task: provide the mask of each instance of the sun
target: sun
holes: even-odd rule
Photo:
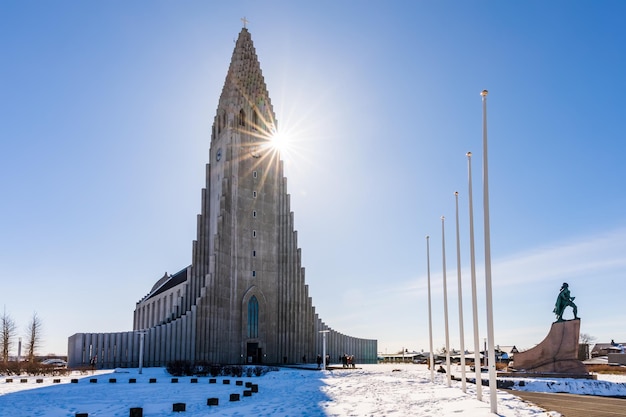
[[[274,130],[269,139],[269,147],[273,150],[281,155],[287,152],[289,147],[287,137],[282,132],[278,130]]]
[[[292,144],[288,136],[285,132],[276,129],[271,132],[268,138],[267,147],[273,154],[277,156],[282,160],[289,159],[292,152]]]

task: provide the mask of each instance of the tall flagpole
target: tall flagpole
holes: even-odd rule
[[[494,342],[493,308],[492,291],[491,261],[490,244],[489,203],[488,186],[487,118],[487,89],[481,92],[483,107],[483,183],[484,227],[485,257],[486,306],[487,314],[488,358],[490,397],[490,407],[492,413],[497,414],[497,391],[496,368]]]
[[[444,229],[445,217],[443,216],[441,217],[442,223],[442,246],[443,268],[443,281],[444,309],[445,331],[445,338],[446,360],[446,368],[447,384],[449,388],[451,385],[451,378],[450,371],[451,373],[450,358],[449,338],[448,315],[447,290],[446,268],[445,245],[445,234]]]
[[[474,357],[475,375],[477,399],[482,402],[482,380],[481,369],[482,365],[480,355],[480,346],[478,322],[477,288],[476,281],[474,235],[473,212],[472,183],[471,158],[471,152],[467,152],[468,164],[468,181],[469,185],[468,189],[469,211],[470,254],[471,274],[472,304],[473,310],[474,345]]]
[[[431,295],[431,290],[430,267],[429,242],[429,236],[426,236],[427,250],[427,265],[428,287],[428,309],[429,331],[429,353],[430,357],[429,366],[431,374],[431,382],[434,383],[434,364],[433,341],[432,330]]]
[[[459,192],[455,192],[456,220],[456,240],[457,262],[458,299],[459,311],[460,346],[461,356],[461,379],[462,391],[466,393],[466,371],[464,339],[464,329],[463,312],[462,291],[461,264],[460,239],[459,219],[458,196]]]

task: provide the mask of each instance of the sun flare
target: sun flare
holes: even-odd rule
[[[269,147],[273,150],[277,152],[281,155],[285,154],[288,150],[289,144],[286,136],[281,131],[275,130],[269,139]]]

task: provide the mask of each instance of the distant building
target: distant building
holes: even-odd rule
[[[385,363],[425,363],[427,359],[429,354],[427,353],[413,351],[409,352],[408,350],[404,352],[405,353],[401,352],[388,354],[389,353],[378,353],[378,362]]]
[[[503,361],[512,360],[515,354],[519,352],[515,345],[498,345],[495,350],[496,360]]]
[[[197,220],[197,237],[192,246],[192,264],[173,275],[164,275],[135,306],[133,331],[114,333],[78,333],[70,337],[68,343],[68,366],[73,367],[92,365],[101,368],[138,365],[140,355],[144,366],[162,366],[173,360],[215,363],[281,363],[312,362],[323,351],[321,330],[327,330],[327,352],[331,358],[338,358],[345,353],[355,356],[357,363],[376,363],[377,341],[347,336],[332,329],[320,319],[313,306],[301,261],[283,166],[278,150],[270,145],[277,126],[274,112],[249,31],[244,27],[238,36],[213,122],[209,155],[210,161],[206,167],[206,188],[202,189],[201,210]]]
[[[618,343],[614,342],[612,343],[596,343],[592,349],[591,353],[591,357],[606,356],[609,354],[614,354],[625,353],[624,351],[626,346],[626,342]]]

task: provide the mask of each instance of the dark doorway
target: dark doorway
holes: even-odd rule
[[[251,364],[257,364],[262,363],[262,348],[260,348],[258,343],[249,342],[247,345],[247,355],[246,353],[247,358],[246,363]]]

